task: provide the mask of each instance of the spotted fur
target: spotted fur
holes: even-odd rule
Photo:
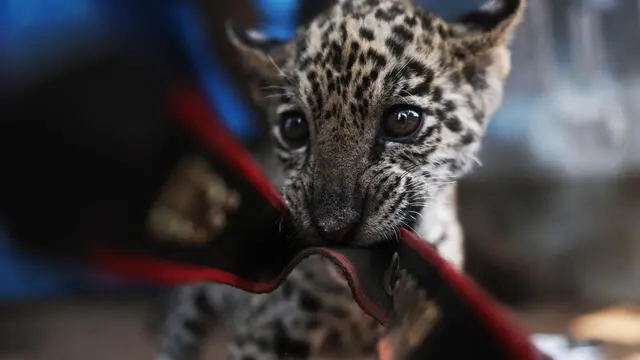
[[[230,39],[242,56],[252,83],[254,97],[270,117],[276,154],[282,165],[285,179],[281,192],[293,215],[295,230],[299,236],[317,243],[331,242],[319,230],[319,224],[343,224],[356,212],[357,224],[346,239],[351,246],[367,246],[382,241],[392,241],[401,226],[410,228],[439,249],[442,255],[457,266],[462,267],[462,234],[455,209],[455,181],[471,169],[490,116],[501,102],[504,83],[510,70],[508,42],[524,10],[524,0],[496,1],[451,23],[405,0],[339,0],[332,7],[299,30],[293,39],[286,41],[271,40],[253,31],[244,31],[233,25],[229,26]],[[236,291],[237,299],[245,298],[249,308],[236,321],[236,335],[230,346],[230,359],[333,358],[362,358],[373,354],[378,328],[354,303],[342,278],[325,261],[312,259],[300,265],[283,286],[273,294],[252,296]],[[203,318],[201,308],[217,308],[215,298],[228,291],[224,286],[196,284],[181,290],[197,294],[186,296],[170,317],[163,353],[171,359],[181,359],[187,348],[197,348],[200,338],[188,335],[186,328],[205,328],[192,324]],[[422,123],[411,139],[387,139],[381,135],[381,120],[388,109],[398,105],[409,105],[422,111]],[[291,110],[303,114],[309,125],[309,141],[303,146],[294,149],[283,140],[278,118]]]

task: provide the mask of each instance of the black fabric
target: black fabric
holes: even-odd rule
[[[480,293],[435,255],[428,245],[406,231],[398,243],[372,249],[308,247],[302,239],[293,239],[287,225],[286,211],[255,186],[262,181],[234,144],[216,148],[216,141],[232,141],[227,134],[209,134],[209,143],[200,135],[213,118],[201,119],[206,104],[198,95],[198,88],[193,85],[182,103],[174,101],[173,83],[159,75],[150,64],[107,59],[75,68],[23,93],[0,128],[0,161],[3,170],[0,179],[0,206],[4,218],[18,244],[35,253],[53,259],[76,260],[109,273],[152,281],[178,283],[196,280],[221,281],[255,293],[274,290],[293,267],[306,257],[315,254],[326,256],[343,270],[359,305],[383,324],[403,326],[394,322],[393,299],[386,288],[392,256],[399,254],[399,268],[409,271],[440,309],[442,316],[424,342],[410,354],[410,359],[537,359],[538,355],[518,329],[505,322],[498,308],[487,307]],[[238,212],[230,217],[227,228],[205,245],[169,244],[159,241],[145,227],[145,216],[177,162],[188,154],[198,154],[241,194],[243,200]]]
[[[168,80],[159,76],[159,66],[149,59],[139,60],[115,55],[69,68],[19,94],[0,126],[0,210],[11,233],[25,247],[46,256],[64,257],[84,256],[85,246],[103,242],[128,251],[141,251],[153,254],[171,254],[170,259],[205,266],[213,265],[254,281],[263,281],[265,275],[252,267],[236,268],[237,263],[253,264],[259,270],[266,261],[283,268],[295,249],[281,248],[277,228],[282,215],[236,170],[204,143],[196,139],[196,131],[183,125],[171,105]],[[193,249],[161,244],[143,226],[150,207],[173,169],[181,158],[192,154],[201,156],[240,192],[245,203],[216,242]],[[247,219],[261,219],[247,226]],[[261,236],[272,241],[256,242]]]

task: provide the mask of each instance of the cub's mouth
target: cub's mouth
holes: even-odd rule
[[[336,211],[328,217],[322,218],[325,222],[319,223],[318,218],[311,215],[311,221],[306,226],[301,222],[296,222],[298,226],[302,225],[304,229],[300,235],[308,238],[300,240],[325,245],[368,247],[397,240],[401,229],[405,228],[411,231],[415,231],[420,223],[422,212],[426,205],[422,202],[415,202],[394,214],[368,214],[363,210],[359,213],[353,213]],[[313,215],[313,209],[309,208],[308,212]]]

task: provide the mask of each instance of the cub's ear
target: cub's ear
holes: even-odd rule
[[[526,5],[526,0],[493,0],[477,10],[464,15],[454,22],[448,24],[450,37],[448,42],[450,55],[454,65],[468,79],[478,95],[481,102],[479,106],[483,113],[485,119],[491,115],[501,103],[506,79],[511,69],[511,54],[508,47],[510,41],[523,16]]]
[[[507,45],[513,34],[515,29],[521,20],[526,6],[526,0],[494,0],[487,3],[477,10],[464,15],[457,20],[449,24],[450,29],[456,44],[455,50],[461,52],[460,57],[467,56],[471,57],[482,54],[498,47]]]
[[[245,29],[238,25],[232,21],[227,21],[226,25],[227,35],[232,45],[237,51],[246,74],[248,82],[247,87],[254,103],[260,107],[266,108],[268,105],[268,91],[265,90],[271,86],[278,85],[287,80],[286,75],[282,73],[282,69],[286,61],[292,57],[291,50],[291,41],[270,38],[258,31]]]
[[[260,77],[264,80],[276,79],[281,76],[277,60],[281,59],[280,53],[284,51],[286,46],[287,42],[283,40],[270,38],[258,31],[244,28],[238,25],[235,21],[229,20],[226,24],[227,35],[231,43],[238,52],[242,62],[246,69],[249,73]]]

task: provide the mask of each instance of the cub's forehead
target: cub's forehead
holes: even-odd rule
[[[400,97],[414,96],[423,99],[432,89],[432,84],[442,70],[446,23],[438,17],[412,5],[409,1],[390,0],[386,1],[364,1],[338,4],[300,30],[291,44],[293,51],[289,56],[283,71],[292,92],[278,98],[278,112],[285,111],[302,103],[311,113],[314,119],[332,119],[340,112],[341,117],[366,118],[389,102],[397,102]]]
[[[314,69],[327,68],[329,72],[345,73],[353,70],[354,66],[358,68],[382,70],[395,65],[399,62],[410,58],[434,63],[438,62],[439,54],[443,52],[443,41],[446,37],[446,24],[438,17],[420,8],[414,6],[408,1],[391,0],[387,1],[365,1],[340,3],[318,17],[307,26],[300,30],[295,40],[294,55],[289,60],[289,66],[292,70],[304,73]]]

